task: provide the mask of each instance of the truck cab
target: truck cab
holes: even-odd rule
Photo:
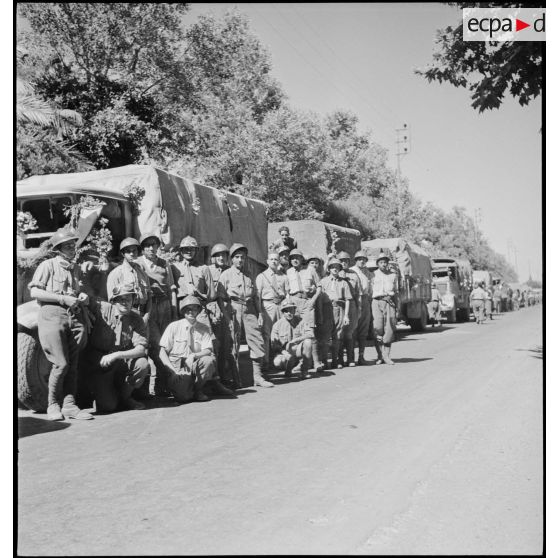
[[[470,279],[467,273],[467,266],[452,258],[433,258],[432,282],[436,284],[441,297],[441,310],[442,314],[450,324],[459,321],[469,321],[470,313],[469,298],[470,286]]]

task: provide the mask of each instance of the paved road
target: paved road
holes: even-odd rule
[[[505,315],[484,325],[456,324],[422,334],[405,333],[393,349],[396,365],[347,368],[332,375],[279,385],[272,389],[244,390],[238,398],[98,416],[94,421],[53,424],[32,413],[20,410],[19,477],[19,553],[40,555],[173,554],[521,554],[541,553],[543,521],[542,313],[540,305]]]

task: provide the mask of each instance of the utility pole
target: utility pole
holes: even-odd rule
[[[397,173],[398,181],[400,184],[401,178],[401,170],[400,163],[401,157],[410,153],[410,130],[405,122],[401,128],[396,129],[396,146],[397,168]]]
[[[482,220],[482,209],[478,207],[474,209],[474,231],[475,249],[477,264],[478,266],[480,263],[480,231],[479,227]]]

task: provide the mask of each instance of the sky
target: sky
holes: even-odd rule
[[[415,3],[215,4],[193,4],[184,21],[189,25],[202,13],[222,14],[234,7],[248,16],[251,29],[269,50],[274,75],[282,85],[292,106],[324,115],[338,109],[349,110],[358,116],[362,129],[371,131],[373,139],[389,150],[391,165],[396,168],[396,129],[408,125],[411,151],[400,159],[402,175],[408,179],[411,191],[423,201],[432,201],[446,211],[456,205],[464,206],[471,217],[477,215],[480,228],[492,247],[517,268],[521,280],[542,278],[542,172],[541,97],[522,108],[513,97],[506,98],[500,109],[480,114],[472,108],[467,90],[446,84],[430,84],[413,70],[427,66],[432,57],[436,30],[460,22],[461,14],[457,8],[435,3]]]

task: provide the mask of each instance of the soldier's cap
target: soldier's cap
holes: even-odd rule
[[[288,246],[282,245],[284,246],[279,247],[277,253],[280,255],[286,252],[290,252],[290,250]]]
[[[354,256],[355,261],[360,258],[367,260],[368,260],[368,256],[367,255],[363,250],[360,250],[356,252]]]
[[[182,249],[182,248],[191,247],[198,248],[198,243],[196,239],[194,237],[190,236],[186,236],[181,240],[179,248]]]
[[[119,250],[121,252],[126,248],[133,246],[140,247],[140,243],[136,239],[131,237],[127,237],[120,243]]]
[[[148,233],[144,233],[140,238],[140,245],[143,246],[146,240],[150,238],[155,238],[160,246],[161,244],[161,240],[157,232],[148,232]]]
[[[247,255],[248,251],[248,250],[243,244],[239,243],[235,243],[231,246],[230,251],[230,258],[234,257],[235,253],[242,250],[246,252]]]
[[[73,240],[76,241],[80,238],[74,230],[61,228],[54,233],[50,239],[50,242],[53,249],[62,244]]]
[[[376,263],[383,259],[387,260],[389,264],[389,261],[390,259],[388,255],[382,251],[381,251],[376,258]]]
[[[200,300],[196,297],[192,295],[187,295],[179,301],[179,310],[181,314],[188,306],[198,306],[201,311],[202,306]]]
[[[342,265],[338,258],[331,258],[328,263],[327,266],[328,269],[333,266],[335,265],[339,267],[341,270],[342,266]]]
[[[310,254],[306,257],[306,261],[308,262],[312,260],[319,260],[323,265],[323,259],[319,256],[315,254]]]
[[[289,299],[286,299],[282,301],[281,306],[281,310],[282,312],[286,310],[291,308],[295,308],[295,310],[297,306],[296,305],[293,301]]]
[[[115,286],[110,294],[109,298],[109,302],[113,302],[116,298],[127,295],[135,295],[136,293],[135,289],[133,284],[120,284]]]
[[[225,244],[221,243],[217,243],[212,247],[211,252],[211,257],[215,256],[217,254],[222,252],[229,253],[229,249]]]
[[[349,253],[345,251],[342,251],[337,254],[337,259],[341,260],[346,259],[351,259],[351,257]]]
[[[294,256],[298,256],[304,260],[304,256],[301,250],[297,249],[294,249],[290,251],[289,256],[289,261]]]

